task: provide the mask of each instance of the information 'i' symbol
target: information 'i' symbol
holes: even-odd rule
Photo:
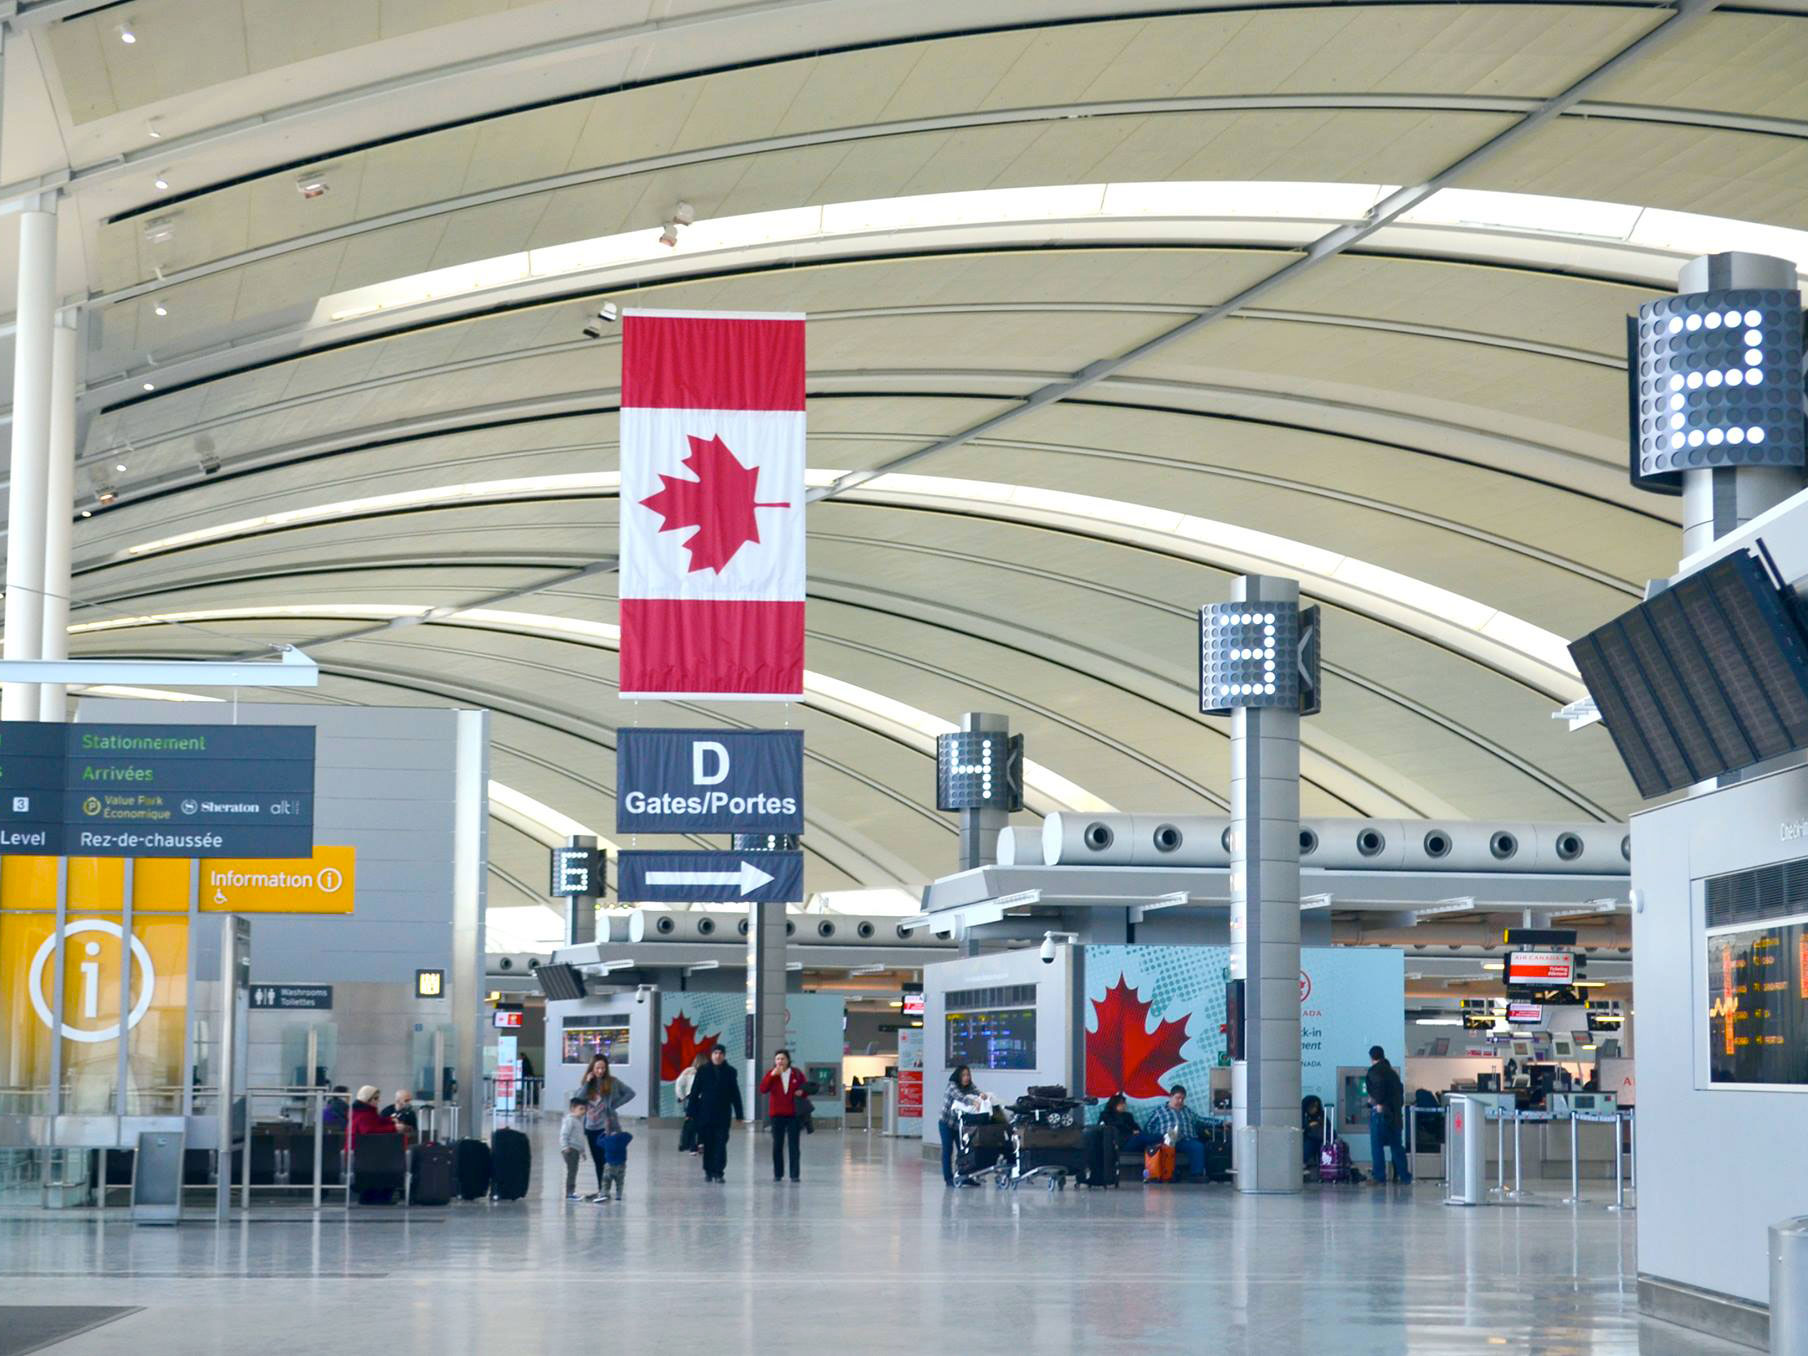
[[[84,943],[83,952],[88,959],[82,961],[80,967],[83,977],[83,1015],[87,1020],[98,1017],[98,979],[100,966],[98,960],[92,958],[99,956],[100,948],[98,942],[91,941]]]

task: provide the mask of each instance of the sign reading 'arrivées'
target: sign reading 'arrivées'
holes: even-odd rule
[[[312,855],[315,729],[307,726],[215,726],[116,725],[0,722],[0,855],[287,858]]]
[[[803,736],[801,730],[620,729],[617,748],[617,832],[622,833],[744,832],[801,834],[803,830]]]

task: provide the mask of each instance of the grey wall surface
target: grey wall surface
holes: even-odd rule
[[[1063,1084],[1072,1090],[1080,1086],[1083,1067],[1079,1057],[1078,984],[1079,948],[1062,946],[1053,964],[1042,963],[1038,947],[928,965],[923,972],[926,1003],[922,1135],[930,1141],[939,1141],[938,1119],[949,1072],[946,1056],[946,994],[951,991],[1028,984],[1037,984],[1037,1067],[1032,1070],[973,1070],[975,1086],[1002,1102],[1011,1102],[1033,1085]]]
[[[1808,817],[1808,771],[1798,767],[1633,816],[1632,882],[1644,905],[1633,917],[1633,973],[1638,1017],[1637,1096],[1638,1263],[1640,1274],[1768,1303],[1767,1225],[1808,1211],[1808,1177],[1800,1169],[1801,1146],[1808,1141],[1808,1089],[1749,1091],[1710,1087],[1706,1062],[1708,1028],[1701,879],[1805,855],[1801,841],[1786,841],[1780,829]]]
[[[412,1004],[416,969],[446,969],[448,995],[436,1005],[455,1029],[448,1058],[461,1072],[461,1091],[473,1100],[480,1090],[484,987],[481,928],[487,868],[487,713],[445,709],[348,707],[283,703],[187,703],[83,698],[76,720],[109,723],[313,725],[316,729],[315,842],[357,849],[356,908],[351,916],[254,916],[252,982],[386,986],[394,996],[360,1003],[368,1011],[399,1011]],[[392,1055],[369,1048],[366,1058],[398,1075],[408,1067],[410,1022],[398,1028]],[[474,1100],[465,1108],[467,1123],[474,1123]]]
[[[449,1063],[454,1049],[447,1005],[443,1000],[416,1000],[409,985],[355,982],[335,984],[331,1011],[253,1011],[249,1019],[249,1082],[252,1087],[287,1086],[297,1073],[284,1053],[285,1032],[304,1033],[311,1026],[331,1028],[331,1036],[321,1037],[321,1061],[329,1066],[329,1083],[345,1085],[354,1092],[365,1082],[378,1086],[384,1104],[402,1087],[421,1095],[421,1074],[431,1062],[414,1054],[417,1038],[430,1051],[430,1035],[436,1025],[447,1027],[446,1052]],[[265,919],[255,918],[252,923],[254,967],[258,946],[258,932]],[[305,1033],[296,1040],[305,1047]]]

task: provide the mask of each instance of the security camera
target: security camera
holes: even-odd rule
[[[658,241],[669,248],[675,247],[678,239],[678,223],[674,221],[668,221],[664,225]]]
[[[646,1002],[648,994],[654,991],[655,986],[650,984],[641,984],[636,986],[635,1002],[642,1005]]]
[[[1047,934],[1042,942],[1040,950],[1040,959],[1045,964],[1053,964],[1056,957],[1056,946],[1052,934]]]

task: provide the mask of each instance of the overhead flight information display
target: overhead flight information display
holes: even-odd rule
[[[1710,1079],[1711,1083],[1808,1085],[1808,925],[1794,923],[1711,935],[1707,940],[1707,995]]]
[[[964,1064],[976,1069],[1027,1070],[1036,1068],[1036,1008],[1026,1007],[970,1011],[950,1011],[945,1014],[946,1036],[946,1063],[951,1068]]]

